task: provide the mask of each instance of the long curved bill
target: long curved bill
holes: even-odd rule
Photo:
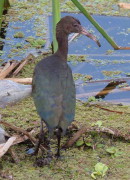
[[[101,44],[100,43],[94,35],[88,32],[85,28],[81,26],[81,29],[80,34],[82,34],[88,37],[96,42],[99,47],[101,47]]]

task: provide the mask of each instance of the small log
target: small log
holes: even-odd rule
[[[4,143],[2,148],[0,148],[0,158],[5,154],[12,145],[13,143],[16,139],[17,138],[13,136],[9,138],[5,144]]]
[[[18,62],[12,62],[8,68],[4,71],[0,73],[0,80],[5,78],[15,67],[20,63]]]
[[[10,80],[18,83],[25,84],[32,84],[32,78],[7,78],[4,80]]]
[[[21,70],[28,62],[28,61],[33,59],[35,57],[31,54],[29,54],[20,64],[17,69],[13,72],[13,76],[16,76]]]
[[[118,5],[120,8],[129,9],[130,9],[130,3],[118,3]]]

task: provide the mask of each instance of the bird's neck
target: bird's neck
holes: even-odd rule
[[[60,56],[62,60],[67,61],[68,47],[68,35],[66,34],[62,31],[57,31],[57,35],[56,38],[57,36],[58,45],[58,49],[56,53]]]

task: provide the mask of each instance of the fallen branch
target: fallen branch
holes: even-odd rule
[[[69,139],[67,143],[66,141],[66,144],[63,145],[63,148],[68,148],[72,146],[84,133],[90,133],[94,131],[94,132],[103,133],[108,134],[106,135],[111,135],[116,138],[120,138],[126,141],[130,141],[130,136],[129,134],[125,134],[125,135],[120,132],[121,131],[116,130],[112,130],[108,128],[102,127],[101,128],[95,127],[85,127],[85,124],[81,129],[74,134],[72,138]]]
[[[18,62],[12,62],[8,68],[2,72],[0,74],[0,80],[5,78],[15,67],[20,63]],[[8,63],[7,62],[7,64],[8,64]]]
[[[36,145],[37,140],[33,137],[25,130],[15,126],[2,120],[1,119],[0,124],[2,124],[7,127],[12,129],[17,132],[22,133],[28,137],[34,145],[35,143]],[[46,151],[46,148],[41,145],[40,144],[40,148],[42,151]],[[16,137],[15,136],[15,138],[16,138]]]
[[[1,144],[0,145],[1,158],[7,151],[11,154],[11,155],[15,163],[18,163],[19,162],[19,158],[17,156],[15,152],[12,148],[11,146],[18,144],[25,141],[29,139],[26,135],[15,135],[13,136],[15,139],[10,145],[7,150],[6,148],[5,150],[5,144],[7,147],[6,143],[8,142]],[[31,135],[35,133],[34,129],[30,132],[28,133]],[[1,153],[4,152],[5,152],[5,153]]]
[[[20,64],[17,69],[13,72],[13,76],[16,76],[21,70],[28,62],[29,61],[35,58],[34,57],[32,54],[29,54]]]
[[[2,67],[1,73],[5,71],[10,67],[11,63],[9,62],[7,62],[3,68]]]

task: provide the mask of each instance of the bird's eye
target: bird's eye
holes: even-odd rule
[[[76,27],[79,25],[75,24],[72,26]]]

